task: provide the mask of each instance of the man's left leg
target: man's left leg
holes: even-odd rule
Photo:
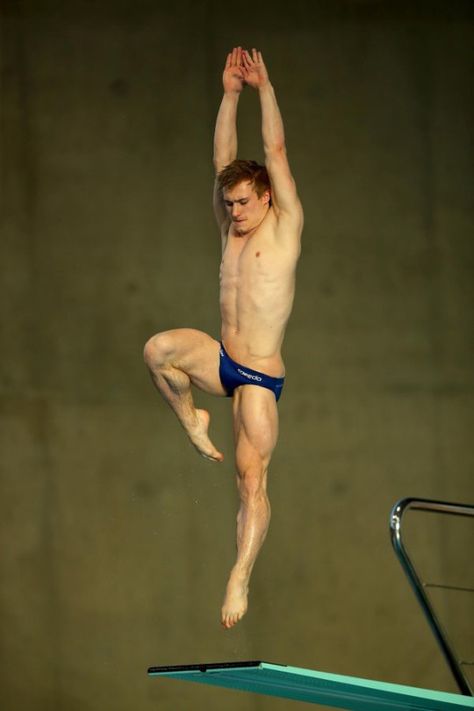
[[[247,609],[248,588],[251,572],[259,551],[265,539],[270,519],[270,506],[266,490],[268,466],[278,437],[278,412],[274,393],[268,389],[252,385],[245,385],[236,389],[233,399],[233,409],[237,482],[240,498],[240,506],[237,518],[237,559],[229,577],[223,606],[221,619],[224,627],[231,628],[242,618]]]

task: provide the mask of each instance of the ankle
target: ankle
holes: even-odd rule
[[[230,579],[235,582],[238,582],[243,584],[247,584],[251,574],[251,567],[240,564],[235,564],[230,573]]]

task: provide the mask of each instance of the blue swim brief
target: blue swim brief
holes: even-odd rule
[[[270,389],[275,395],[277,402],[280,398],[285,378],[283,377],[279,378],[270,376],[242,365],[232,360],[226,352],[222,343],[220,345],[220,357],[219,374],[221,382],[228,396],[232,396],[235,389],[239,386],[252,384]]]

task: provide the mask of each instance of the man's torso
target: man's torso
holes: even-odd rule
[[[249,236],[236,236],[230,228],[223,241],[224,246],[220,272],[220,302],[222,321],[222,339],[231,357],[239,362],[276,377],[284,376],[284,367],[281,355],[281,347],[287,322],[292,308],[295,284],[295,271],[300,249],[297,229],[290,221],[278,220],[271,208],[258,228]]]

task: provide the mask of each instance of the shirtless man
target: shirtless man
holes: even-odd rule
[[[210,439],[208,433],[210,416],[206,410],[195,408],[190,385],[217,396],[232,396],[236,470],[240,504],[237,519],[237,559],[231,571],[222,608],[221,623],[229,630],[246,613],[249,581],[253,566],[266,535],[270,518],[270,507],[266,489],[268,467],[278,436],[277,402],[282,390],[285,370],[280,350],[293,301],[296,264],[299,256],[303,214],[287,159],[282,119],[261,53],[254,49],[249,53],[238,46],[228,55],[223,75],[224,93],[216,121],[214,144],[214,165],[215,169],[214,208],[222,242],[222,259],[220,272],[221,342],[194,329],[178,329],[156,334],[145,345],[145,360],[157,388],[172,408],[197,451],[208,459],[219,462],[224,458]],[[236,120],[239,97],[245,85],[258,89],[261,106],[265,167],[251,161],[238,161]]]

